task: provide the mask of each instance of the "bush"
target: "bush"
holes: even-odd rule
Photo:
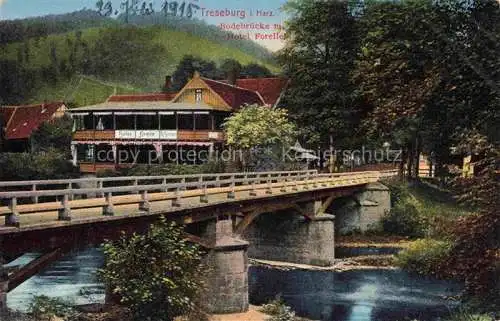
[[[404,236],[415,237],[423,237],[425,234],[425,221],[416,207],[411,203],[404,201],[399,201],[381,220],[381,229],[387,234]]]
[[[196,308],[195,303],[204,285],[202,281],[203,273],[201,252],[197,246],[190,244],[184,240],[182,228],[177,226],[173,223],[167,223],[163,218],[158,224],[152,225],[147,235],[134,234],[129,237],[124,236],[116,243],[109,242],[104,245],[105,263],[104,268],[100,271],[100,275],[108,289],[114,294],[121,298],[121,302],[129,307],[137,320],[164,321],[169,321],[180,315],[188,314]]]
[[[396,265],[407,270],[421,274],[440,275],[439,271],[439,267],[448,257],[453,243],[446,241],[442,241],[430,239],[420,239],[411,243],[407,249],[403,250],[396,255],[395,260]]]
[[[209,162],[204,164],[198,165],[170,164],[152,165],[137,165],[131,168],[120,170],[120,176],[153,176],[176,175],[189,175],[193,174],[214,173],[224,173],[224,164],[219,162]]]
[[[65,154],[59,151],[52,149],[46,150],[48,151],[37,153],[6,153],[0,154],[0,180],[33,180],[56,179],[61,179],[75,177],[78,175],[78,170],[68,160]]]
[[[0,312],[0,320],[5,321],[35,321],[32,317],[26,314],[21,313],[19,312],[7,311],[5,312]]]
[[[28,313],[36,320],[51,320],[55,317],[67,317],[73,314],[72,304],[61,299],[46,297],[48,296],[36,296],[33,301],[30,305]]]
[[[266,321],[292,321],[296,320],[295,314],[290,307],[286,306],[282,300],[278,298],[266,304],[261,307],[260,311],[271,316],[270,318],[266,319]]]
[[[474,314],[467,311],[458,311],[460,312],[453,313],[450,317],[445,320],[447,321],[495,321],[494,318],[486,314]]]

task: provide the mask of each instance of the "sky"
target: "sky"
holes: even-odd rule
[[[194,3],[201,7],[210,10],[245,10],[247,13],[245,19],[237,17],[216,17],[207,15],[202,16],[201,10],[194,16],[201,19],[211,24],[218,25],[221,23],[258,22],[273,24],[282,24],[284,20],[284,16],[280,9],[287,0],[177,0],[180,4],[185,1],[187,4]],[[95,9],[96,0],[0,0],[0,20],[7,20],[52,14],[58,14],[70,12],[85,8],[90,9]],[[259,31],[255,31],[250,34],[251,39],[273,51],[280,49],[283,45],[282,40],[255,40],[255,33]],[[272,11],[273,16],[256,16],[257,10]],[[147,0],[153,2],[154,9],[160,8],[164,0]],[[112,0],[113,8],[118,8],[121,0]],[[276,30],[268,30],[265,32],[271,34]],[[251,9],[254,17],[248,16]],[[235,33],[243,33],[239,31]]]

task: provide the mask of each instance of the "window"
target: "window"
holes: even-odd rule
[[[86,116],[84,115],[74,115],[73,118],[73,130],[76,131],[80,131],[85,130],[88,128],[92,127],[90,123],[90,126],[88,127],[86,126],[85,119]]]
[[[178,122],[179,130],[193,130],[194,128],[194,124],[193,113],[189,112],[179,112],[178,115]]]
[[[202,102],[202,89],[196,89],[195,92],[195,102],[198,103]]]
[[[159,122],[158,117],[156,113],[152,113],[154,114],[140,114],[136,116],[137,118],[136,117],[137,130],[158,130],[159,128]]]
[[[89,114],[87,115],[85,115],[83,119],[84,127],[84,129],[89,130],[94,129],[93,116]]]
[[[177,123],[175,114],[174,115],[174,112],[170,113],[160,114],[160,125],[162,130],[176,130],[177,128]]]
[[[211,130],[212,128],[212,123],[211,116],[208,112],[204,113],[196,113],[196,111],[194,115],[195,117],[195,129],[198,130]]]
[[[95,129],[100,131],[107,130],[112,130],[114,126],[113,122],[113,117],[111,113],[94,113]]]
[[[115,114],[116,124],[116,129],[119,130],[135,130],[135,116],[130,114],[117,114],[119,113]]]

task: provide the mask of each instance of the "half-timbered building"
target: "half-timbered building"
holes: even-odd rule
[[[225,139],[222,125],[227,117],[244,105],[251,104],[273,107],[278,103],[287,83],[283,78],[238,79],[234,84],[201,77],[198,72],[178,93],[161,93],[130,95],[113,95],[104,103],[69,110],[74,120],[74,133],[72,143],[73,164],[79,165],[81,171],[90,173],[105,169],[112,169],[137,163],[153,163],[166,162],[195,163],[203,160],[192,155],[209,155],[224,145]]]

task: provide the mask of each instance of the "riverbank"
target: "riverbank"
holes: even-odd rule
[[[355,270],[393,270],[400,269],[392,265],[393,255],[370,255],[368,256],[362,256],[345,259],[340,259],[330,266],[318,266],[285,262],[254,259],[248,259],[251,266],[261,267],[287,271],[293,270],[314,271],[318,271],[341,272]]]

